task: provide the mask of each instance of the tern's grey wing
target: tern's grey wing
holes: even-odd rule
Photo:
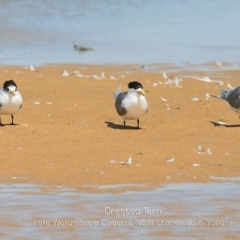
[[[230,106],[237,109],[240,108],[240,87],[238,87],[236,88],[231,90],[227,93],[226,98],[226,99]]]
[[[127,93],[126,92],[123,92],[119,93],[116,99],[115,104],[116,109],[118,114],[121,116],[125,115],[127,112],[125,108],[123,107],[122,106],[122,102],[126,96]]]

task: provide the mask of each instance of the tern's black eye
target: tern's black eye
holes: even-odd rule
[[[7,91],[11,90],[7,87],[6,90]]]

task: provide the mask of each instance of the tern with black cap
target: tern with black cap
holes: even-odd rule
[[[14,125],[14,114],[16,114],[22,108],[22,104],[23,102],[22,97],[19,91],[18,90],[16,83],[12,80],[7,80],[9,81],[5,81],[3,85],[3,88],[0,88],[0,126],[4,126],[3,125],[1,121],[1,115],[11,115],[12,120],[11,125]]]
[[[148,109],[148,104],[145,96],[145,92],[141,83],[135,81],[128,83],[128,91],[126,92],[121,92],[121,87],[119,87],[117,91],[114,94],[116,99],[115,103],[115,107],[118,114],[122,117],[125,128],[126,126],[126,120],[137,120],[137,124],[139,129],[139,118],[143,115],[147,113]]]

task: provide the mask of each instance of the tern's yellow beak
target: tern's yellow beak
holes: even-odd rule
[[[10,91],[10,92],[14,97],[15,95],[15,91]]]
[[[145,96],[145,91],[143,89],[139,89],[137,92],[137,93],[142,95]]]

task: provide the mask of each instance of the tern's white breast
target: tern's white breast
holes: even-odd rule
[[[13,114],[17,113],[20,109],[21,104],[22,106],[22,98],[21,94],[17,91],[15,92],[15,96],[14,96],[8,92],[7,92],[2,89],[0,89],[0,114]]]
[[[123,117],[123,118],[127,119],[132,120],[136,119],[145,114],[146,114],[148,107],[148,105],[145,96],[139,94],[135,92],[128,92],[125,99],[123,100],[121,105],[125,108],[127,112]]]

